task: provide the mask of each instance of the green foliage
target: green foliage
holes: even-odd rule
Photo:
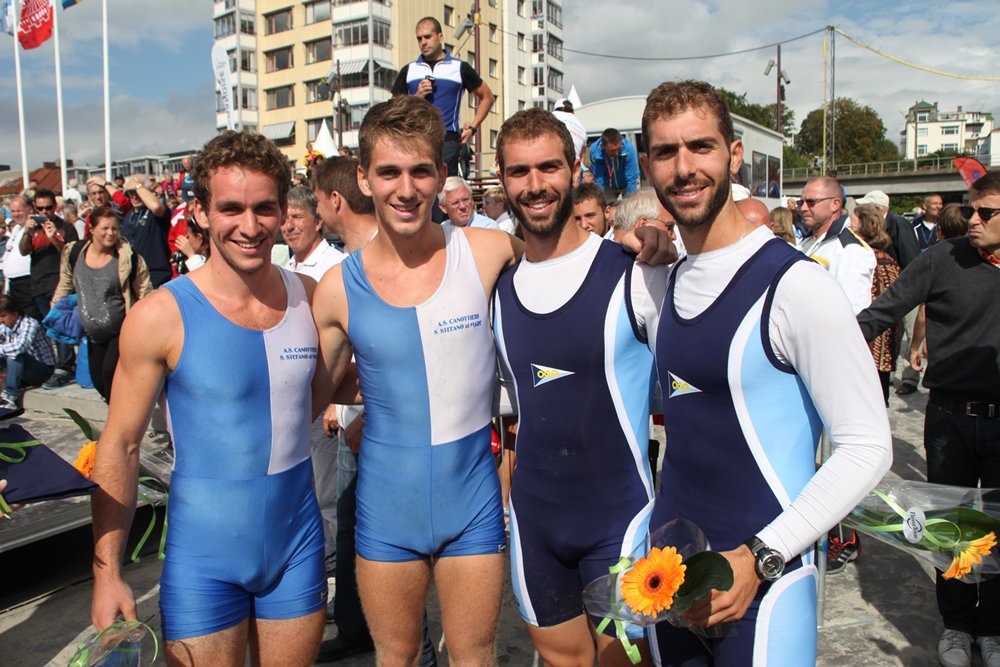
[[[783,166],[785,169],[796,168],[809,168],[813,165],[810,157],[800,152],[792,145],[785,144],[783,148]]]
[[[68,408],[62,408],[81,430],[83,434],[89,442],[95,440],[95,433],[90,423],[76,411]]]
[[[899,155],[895,144],[886,138],[886,129],[880,118],[873,108],[866,105],[862,105],[850,98],[837,98],[834,105],[836,125],[835,136],[835,161],[838,165],[899,159]],[[823,155],[823,109],[821,107],[810,112],[803,121],[795,140],[795,148],[807,155]]]
[[[721,87],[718,91],[723,95],[731,112],[753,122],[775,130],[775,104],[763,105],[749,101],[746,93],[738,94]],[[779,131],[788,136],[794,135],[794,112],[784,105],[782,111],[782,127]]]
[[[683,562],[686,568],[684,581],[674,597],[672,608],[677,611],[684,611],[693,603],[709,594],[711,590],[728,591],[733,585],[733,571],[727,559],[718,552],[706,551],[694,554]]]

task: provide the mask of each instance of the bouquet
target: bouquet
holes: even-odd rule
[[[683,616],[693,603],[709,594],[711,590],[728,591],[733,585],[733,572],[727,560],[719,553],[707,550],[707,542],[703,532],[694,524],[684,519],[675,519],[651,533],[649,541],[652,548],[647,552],[621,558],[618,563],[609,569],[609,574],[595,580],[586,586],[583,592],[585,607],[590,614],[604,619],[596,629],[601,633],[610,622],[614,624],[617,635],[633,662],[637,664],[638,652],[630,643],[625,632],[626,623],[645,627],[665,620],[678,627],[687,628],[702,636],[709,636],[709,631],[693,624]]]
[[[997,548],[997,536],[1000,532],[1000,490],[959,487],[901,480],[884,480],[855,507],[843,523],[850,527],[926,561],[942,572],[945,579],[956,579],[969,584],[1000,572],[1000,553]]]

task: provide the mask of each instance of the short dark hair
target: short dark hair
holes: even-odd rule
[[[440,34],[443,33],[442,25],[438,19],[434,17],[429,16],[425,16],[419,20],[416,24],[416,27],[424,23],[431,23],[436,34]]]
[[[961,205],[956,203],[951,203],[944,206],[938,216],[937,223],[937,227],[942,239],[958,238],[968,234],[969,222],[962,216],[960,211]]]
[[[440,168],[443,163],[443,149],[445,130],[439,110],[426,100],[420,96],[403,95],[373,106],[364,117],[359,132],[359,148],[361,167],[366,170],[369,168],[375,143],[382,138],[386,138],[392,143],[412,144],[420,140],[426,141],[430,146],[435,163]]]
[[[565,124],[548,111],[539,107],[534,107],[517,112],[503,123],[496,141],[496,159],[502,175],[505,161],[504,148],[508,141],[515,140],[535,139],[545,134],[553,134],[559,138],[563,146],[563,153],[569,168],[573,169],[576,159],[576,149],[571,136]]]
[[[345,156],[336,156],[327,159],[313,169],[313,180],[315,189],[321,191],[328,196],[336,192],[342,196],[352,212],[361,215],[370,215],[374,213],[374,203],[371,197],[362,193],[359,186],[357,173],[359,162],[357,158]]]
[[[0,295],[0,313],[5,314],[15,314],[19,316],[23,315],[23,310],[16,300],[9,295]]]
[[[35,191],[33,197],[32,202],[36,201],[39,199],[50,199],[54,204],[56,201],[56,195],[54,191],[47,189],[42,188]]]
[[[647,98],[642,117],[642,132],[645,137],[649,137],[649,127],[654,120],[672,117],[690,109],[707,109],[716,116],[720,132],[727,143],[732,144],[735,139],[732,117],[724,97],[712,85],[702,81],[688,80],[677,82],[664,82],[652,90]],[[649,144],[647,139],[647,153]]]
[[[607,128],[602,132],[601,141],[608,144],[618,144],[622,142],[622,137],[620,132],[614,128]]]
[[[1000,194],[1000,171],[988,172],[973,183],[970,189],[973,193],[980,195],[996,194]]]
[[[233,167],[263,174],[275,180],[278,192],[279,205],[284,209],[287,204],[287,196],[290,188],[288,160],[271,141],[262,135],[246,131],[225,130],[205,144],[192,170],[194,181],[194,195],[205,207],[209,207],[211,194],[209,185],[212,175],[221,168]]]
[[[572,189],[572,198],[574,204],[593,199],[597,202],[598,206],[602,209],[606,208],[607,202],[603,188],[595,183],[591,182],[585,182]]]

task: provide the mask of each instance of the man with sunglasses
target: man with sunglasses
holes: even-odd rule
[[[928,482],[969,487],[1000,487],[1000,264],[1000,171],[981,176],[970,188],[971,206],[961,206],[962,215],[969,221],[969,236],[939,241],[914,260],[884,294],[857,316],[864,335],[869,341],[921,303],[926,304],[927,368],[923,382],[929,393],[925,419],[924,441]],[[985,666],[1000,667],[1000,580],[992,579],[973,585],[945,579],[937,573],[937,602],[945,627],[938,649],[943,666],[970,665],[972,637],[976,638]]]
[[[874,252],[850,229],[848,212],[844,209],[844,196],[842,187],[836,180],[828,177],[819,177],[807,182],[798,203],[802,223],[811,231],[811,235],[802,239],[797,247],[805,254],[827,268],[846,294],[855,313],[870,305],[872,280],[876,263]]]
[[[49,189],[38,189],[34,195],[33,203],[35,214],[27,219],[24,232],[19,241],[20,255],[31,257],[30,278],[32,294],[40,321],[48,313],[52,297],[59,279],[60,255],[65,243],[79,240],[75,228],[56,214],[56,194]],[[42,386],[47,389],[53,389],[72,382],[75,371],[75,352],[73,346],[65,343],[56,342],[56,370]]]

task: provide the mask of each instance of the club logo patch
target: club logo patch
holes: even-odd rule
[[[537,387],[552,381],[576,374],[574,372],[535,364],[531,364],[533,383],[533,387]]]

